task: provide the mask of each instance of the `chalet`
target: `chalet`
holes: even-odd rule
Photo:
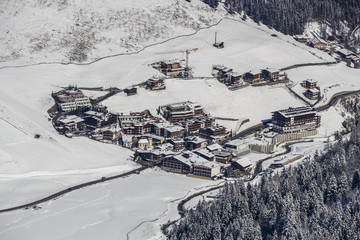
[[[233,157],[232,153],[228,151],[224,150],[216,150],[218,151],[213,151],[213,153],[215,156],[215,161],[225,164],[227,164]]]
[[[122,131],[125,133],[123,134],[134,135],[142,135],[150,133],[152,128],[152,122],[150,121],[146,122],[136,123],[122,123]]]
[[[205,177],[208,178],[212,178],[220,174],[221,167],[220,166],[220,165],[214,162],[204,162],[202,163],[195,163],[193,166],[193,174],[199,176]]]
[[[234,169],[238,169],[242,171],[247,171],[247,172],[251,171],[251,170],[253,166],[253,162],[248,157],[245,157],[235,160],[231,163],[231,167]]]
[[[84,121],[88,128],[89,129],[96,130],[94,129],[99,128],[104,125],[106,114],[101,112],[89,111],[88,111],[84,113],[83,116]]]
[[[357,56],[356,55],[354,52],[353,52],[349,50],[344,48],[345,49],[339,49],[337,52],[341,58],[346,59],[351,59]]]
[[[319,89],[315,88],[311,88],[313,89],[308,89],[304,94],[308,99],[313,100],[317,100],[319,98],[320,94],[320,93]]]
[[[112,124],[114,125],[111,125],[107,128],[102,130],[103,139],[106,140],[113,142],[111,143],[116,143],[118,142],[120,137],[121,137],[121,134],[119,126],[116,124]]]
[[[272,120],[273,126],[273,130],[280,133],[293,133],[310,130],[314,130],[320,126],[321,117],[319,116],[313,108],[307,106],[305,107],[290,108],[283,110],[273,112]]]
[[[199,149],[195,149],[197,150],[193,151],[194,153],[209,161],[214,161],[215,159],[215,155],[210,151],[206,148],[201,148]]]
[[[156,149],[150,149],[146,150],[138,149],[136,152],[136,154],[141,160],[146,161],[157,164],[162,162],[163,159],[170,156],[174,155],[174,152],[168,150]]]
[[[304,86],[305,88],[309,89],[313,89],[317,87],[317,82],[311,79],[307,79],[306,81],[305,79]]]
[[[310,41],[310,46],[312,46],[312,47],[320,50],[324,50],[322,51],[326,50],[327,45],[326,41],[322,40],[321,38],[315,37]]]
[[[276,69],[270,69],[269,68],[261,70],[261,74],[260,74],[262,79],[266,80],[264,81],[272,82],[280,80],[279,77],[280,79],[280,70]]]
[[[171,138],[169,142],[170,143],[173,145],[173,151],[177,152],[180,151],[184,150],[185,148],[185,141],[183,139],[179,138]]]
[[[235,140],[230,141],[225,144],[224,148],[229,151],[233,153],[234,154],[238,155],[242,155],[247,153],[250,151],[248,143],[244,141],[239,139],[235,139]]]
[[[185,138],[185,144],[187,149],[190,150],[196,149],[204,147],[206,147],[207,143],[206,139],[200,138],[201,137],[197,137],[193,136],[195,137],[189,137]]]
[[[151,149],[152,147],[152,138],[148,137],[141,137],[138,141],[138,143],[137,144],[139,149]]]
[[[131,87],[133,88],[127,88],[123,91],[128,95],[126,96],[136,95],[137,93],[137,88],[135,87]]]
[[[215,120],[213,117],[207,116],[201,116],[203,117],[198,117],[184,120],[179,122],[178,124],[180,124],[185,130],[188,135],[198,134],[201,128],[205,128],[213,126]]]
[[[232,72],[228,74],[227,75],[225,82],[228,85],[239,85],[242,81],[241,82],[242,78],[242,75],[240,73]]]
[[[202,107],[200,104],[187,101],[189,102],[183,102],[160,107],[163,111],[164,116],[168,121],[173,122],[177,122],[191,118],[192,118],[205,115]]]
[[[177,173],[182,174],[189,174],[192,170],[192,165],[193,161],[190,160],[193,158],[193,154],[188,152],[184,152],[184,153],[172,156],[167,157],[163,159],[162,168],[165,171]]]
[[[170,124],[170,123],[163,121],[159,121],[161,122],[156,122],[152,124],[151,132],[156,135],[161,136],[165,136],[165,128],[171,125]]]
[[[301,43],[307,43],[309,40],[309,38],[303,35],[295,35],[294,38],[295,40]]]
[[[228,75],[232,73],[233,69],[228,68],[221,65],[216,65],[214,66],[213,67],[213,72],[212,74],[219,79],[226,79]]]
[[[226,129],[225,127],[218,125],[214,126],[213,126],[206,128],[204,128],[200,129],[199,135],[203,137],[211,140],[212,142],[217,143],[222,140],[228,137],[230,134]]]
[[[165,84],[164,79],[158,77],[154,77],[152,78],[147,80],[146,84],[147,88],[151,89],[153,91],[157,90],[161,90],[166,89],[166,88]]]
[[[180,126],[176,125],[171,125],[164,128],[164,136],[167,138],[182,138],[184,135],[184,128]]]
[[[124,122],[122,121],[128,122],[132,122],[136,121],[140,122],[144,120],[144,115],[142,114],[134,114],[130,113],[130,115],[126,115],[122,114],[118,117],[120,123]]]
[[[258,73],[255,73],[251,71],[244,74],[244,80],[249,83],[252,84],[256,84],[264,81],[264,79],[262,79],[260,75],[262,74]]]
[[[152,64],[152,67],[156,69],[165,75],[170,76],[176,77],[177,76],[184,76],[186,71],[185,67],[181,66],[180,61],[170,60],[165,60],[167,61],[163,61]]]
[[[160,62],[161,68],[170,69],[176,69],[181,68],[181,65],[179,61],[169,60],[165,60],[167,61],[162,61]]]
[[[65,134],[66,133],[77,133],[84,129],[84,119],[81,118],[75,115],[68,115],[68,116],[60,118],[60,120],[56,123],[57,127],[57,130],[61,133]]]

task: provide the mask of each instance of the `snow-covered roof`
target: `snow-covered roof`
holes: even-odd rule
[[[221,165],[216,162],[206,161],[208,162],[196,163],[195,162],[194,166],[204,166],[204,167],[212,169],[212,168],[216,168],[220,166]]]
[[[98,112],[96,112],[91,110],[84,113],[85,114],[90,116],[103,117],[104,115],[104,113]]]
[[[231,72],[227,74],[234,77],[240,77],[243,75],[241,73],[235,72]]]
[[[171,125],[170,123],[163,121],[162,122],[158,122],[153,124],[153,126],[157,127],[158,128],[165,128]]]
[[[344,48],[345,49],[339,49],[337,52],[344,56],[355,55],[357,55],[355,53],[349,50]]]
[[[64,124],[75,123],[83,122],[85,120],[75,115],[70,115],[68,116],[67,116],[63,119],[59,120],[60,122]]]
[[[133,136],[131,135],[125,135],[124,133],[121,137],[123,142],[132,142],[133,140]]]
[[[159,145],[161,146],[157,146],[158,149],[165,150],[171,148],[169,149],[173,149],[173,145],[170,143],[166,143],[164,144]]]
[[[294,38],[297,39],[308,39],[308,37],[304,35],[294,35]]]
[[[290,106],[290,108],[282,110],[276,111],[278,112],[285,117],[298,116],[306,114],[308,114],[317,113],[311,107],[307,106],[302,106],[304,107],[292,108]]]
[[[165,126],[166,131],[171,132],[176,132],[183,131],[184,129],[183,127],[175,125],[171,125],[166,127]]]
[[[312,83],[316,83],[318,82],[312,79],[307,79],[306,82]]]
[[[180,65],[180,61],[178,60],[163,60],[165,61],[161,61],[164,62],[166,64],[174,64],[179,63]]]
[[[207,149],[205,148],[200,148],[202,149],[198,149],[193,152],[196,153],[199,155],[205,156],[206,158],[210,158],[214,157],[214,154]]]
[[[120,131],[120,127],[116,124],[113,124],[108,127],[102,130],[104,132],[109,131],[115,133]]]
[[[194,153],[189,151],[186,151],[174,156],[174,158],[190,166],[196,163],[201,164],[208,162],[209,161],[200,156]]]
[[[219,150],[223,148],[218,144],[216,143],[217,144],[208,145],[206,148],[211,151]]]
[[[147,139],[143,138],[139,140],[138,143],[141,144],[148,144],[149,142]]]
[[[176,143],[184,143],[184,140],[180,138],[171,138],[171,142]]]
[[[327,42],[320,38],[314,37],[311,41],[311,43],[315,45],[316,44],[320,44],[318,43],[323,44],[327,45]]]
[[[314,89],[310,89],[306,90],[312,92],[310,93],[316,94],[320,92],[317,88],[312,88]]]
[[[250,158],[246,157],[243,157],[234,161],[235,162],[241,166],[241,167],[245,168],[253,164]]]
[[[218,157],[227,157],[232,154],[231,152],[223,150],[219,151],[213,151],[213,154]]]
[[[187,139],[186,138],[186,142],[190,142],[196,144],[202,143],[207,141],[205,140],[207,139],[204,139],[200,137],[192,137]]]
[[[226,145],[234,146],[238,147],[236,146],[240,146],[246,144],[247,144],[244,140],[236,139],[234,140],[232,140],[226,143]]]
[[[262,70],[265,70],[272,73],[276,72],[280,72],[281,71],[277,68],[267,68]]]

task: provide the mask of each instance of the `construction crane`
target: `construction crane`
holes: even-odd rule
[[[186,53],[186,66],[185,70],[187,71],[189,70],[189,66],[188,64],[189,60],[188,56],[190,53],[191,52],[195,52],[199,49],[197,48],[192,49],[181,50],[166,52],[162,52],[162,54],[173,53]]]

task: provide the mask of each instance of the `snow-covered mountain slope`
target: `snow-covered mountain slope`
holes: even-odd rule
[[[189,2],[182,0],[155,0],[151,1],[143,0],[29,0],[22,1],[11,0],[1,0],[0,5],[0,54],[1,65],[46,62],[78,62],[91,61],[103,56],[139,50],[147,45],[180,35],[192,33],[200,28],[212,25],[227,13],[223,10],[215,11],[199,0]]]

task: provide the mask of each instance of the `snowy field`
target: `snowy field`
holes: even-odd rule
[[[280,109],[291,107],[302,106],[301,102],[294,98],[286,91],[282,88],[266,87],[249,87],[235,91],[229,91],[225,85],[220,83],[216,79],[208,80],[180,80],[172,79],[166,81],[166,91],[155,91],[153,92],[142,89],[138,89],[138,94],[130,97],[123,93],[116,95],[108,100],[104,101],[104,105],[116,112],[125,114],[131,111],[141,111],[147,108],[156,115],[156,110],[159,106],[167,104],[190,100],[190,101],[199,102],[205,109],[205,111],[216,117],[240,119],[248,118],[250,122],[243,125],[242,128],[246,128],[250,126],[258,123],[262,120],[271,118],[271,112]],[[229,121],[220,122],[229,128],[235,127],[234,122]],[[251,109],[257,109],[253,112]]]
[[[57,200],[39,205],[43,208],[36,210],[17,211],[0,215],[0,239],[75,239],[128,239],[146,239],[161,235],[159,224],[165,222],[169,213],[172,218],[177,218],[176,206],[173,202],[185,197],[192,192],[202,190],[209,186],[219,184],[219,182],[190,178],[182,175],[172,174],[154,170],[148,170],[138,175],[133,175],[127,178],[119,179],[73,192],[66,195]]]

